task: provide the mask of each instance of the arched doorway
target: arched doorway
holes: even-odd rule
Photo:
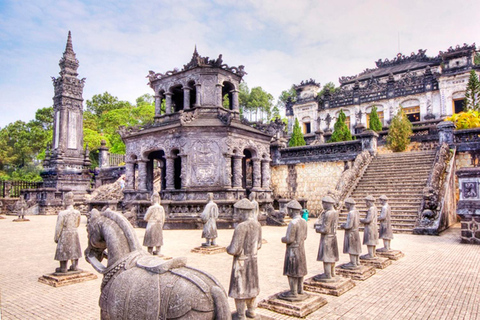
[[[247,195],[248,196],[250,192],[253,187],[253,169],[252,152],[246,148],[243,153],[244,156],[242,160],[242,188],[247,190],[246,191]]]
[[[165,154],[163,150],[160,150],[151,152],[148,156],[149,161],[147,164],[147,189],[150,193],[153,192],[158,192],[166,189],[166,174],[165,170],[166,164]]]

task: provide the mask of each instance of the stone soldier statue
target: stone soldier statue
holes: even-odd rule
[[[244,319],[246,315],[251,318],[255,318],[255,300],[259,292],[259,285],[257,259],[257,252],[261,247],[262,242],[261,227],[260,223],[254,219],[253,214],[254,206],[248,199],[244,198],[235,203],[234,206],[238,213],[242,222],[237,225],[234,232],[231,243],[227,248],[227,253],[234,256],[230,281],[229,296],[235,299],[236,309],[237,309],[238,319]]]
[[[384,247],[376,250],[378,252],[386,252],[391,251],[390,243],[393,238],[393,231],[391,221],[391,208],[388,203],[388,199],[385,195],[381,195],[379,199],[382,205],[380,215],[378,218],[379,222],[380,220],[379,238],[383,239]]]
[[[345,230],[344,242],[343,253],[350,254],[350,262],[341,266],[346,269],[357,269],[360,265],[359,260],[359,256],[361,253],[361,242],[359,232],[359,222],[360,224],[359,211],[355,207],[355,202],[353,198],[348,198],[344,201],[348,211],[347,219],[346,223],[342,224],[340,227]]]
[[[282,242],[287,244],[284,263],[284,270],[283,274],[287,276],[289,281],[290,291],[279,295],[279,298],[291,301],[303,300],[307,298],[303,291],[303,282],[304,276],[308,273],[307,270],[304,242],[306,240],[308,227],[307,223],[300,215],[302,208],[299,202],[295,200],[291,200],[287,205],[288,214],[292,219],[287,228],[286,236],[281,239]]]
[[[28,207],[27,203],[22,195],[19,199],[15,204],[15,209],[19,220],[25,220],[24,215],[25,215],[25,211]]]
[[[217,204],[213,200],[213,193],[207,193],[208,202],[203,211],[201,215],[202,222],[204,223],[202,235],[202,238],[206,238],[206,243],[202,243],[202,246],[208,247],[209,246],[216,246],[215,240],[217,237],[217,229],[216,220],[218,219],[219,213]]]
[[[78,259],[82,256],[78,232],[77,231],[80,221],[81,216],[79,211],[74,209],[73,205],[74,203],[74,195],[71,191],[65,194],[64,199],[65,210],[60,211],[58,214],[56,225],[54,240],[57,244],[55,256],[55,260],[60,261],[60,267],[55,269],[57,273],[67,273],[67,263],[70,259],[72,263],[68,271],[78,271]]]
[[[361,259],[375,259],[376,257],[375,251],[375,247],[378,243],[378,237],[377,214],[377,209],[375,205],[374,206],[375,199],[370,195],[365,198],[367,208],[368,208],[367,214],[365,218],[359,221],[364,224],[364,235],[363,244],[367,246],[368,250],[368,254],[362,256]]]
[[[335,200],[329,196],[325,196],[322,200],[322,205],[324,210],[315,224],[315,229],[317,233],[321,233],[321,237],[317,260],[318,261],[323,261],[324,267],[324,273],[315,277],[314,280],[319,281],[328,282],[335,281],[335,264],[339,259],[339,254],[336,233],[338,218],[338,212],[334,208]]]
[[[258,222],[258,218],[260,214],[259,204],[256,200],[256,192],[251,192],[249,198],[249,199],[254,206],[254,217]]]
[[[148,209],[145,215],[144,220],[148,222],[147,225],[143,245],[147,247],[149,253],[156,255],[160,255],[161,246],[163,245],[163,227],[165,220],[165,215],[164,208],[160,204],[160,195],[157,193],[153,193],[151,198],[152,204]],[[152,250],[156,247],[155,251]]]

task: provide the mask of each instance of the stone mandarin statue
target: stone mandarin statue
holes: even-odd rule
[[[148,209],[145,215],[144,219],[147,223],[143,245],[147,247],[149,254],[160,255],[161,246],[163,245],[163,227],[165,220],[165,215],[164,208],[160,204],[160,195],[157,193],[153,193],[151,201],[152,201],[152,205]],[[157,247],[155,251],[153,251],[153,247]]]
[[[15,209],[19,220],[24,220],[25,211],[28,207],[28,206],[23,196],[20,196],[19,200],[15,203]]]
[[[245,198],[235,203],[234,206],[238,213],[242,222],[237,225],[234,232],[231,243],[227,248],[227,253],[234,256],[230,281],[229,296],[235,299],[238,319],[244,320],[246,315],[251,318],[255,318],[255,300],[259,293],[259,285],[257,259],[257,252],[261,247],[262,242],[261,227],[260,223],[254,219],[254,205],[247,199]]]
[[[347,269],[357,269],[360,265],[359,260],[359,256],[361,253],[361,242],[359,232],[359,222],[360,224],[359,211],[355,207],[355,202],[353,198],[348,198],[344,201],[348,211],[347,219],[346,223],[342,224],[340,227],[345,230],[344,242],[343,253],[350,254],[350,262],[341,266],[342,268]]]
[[[391,221],[391,208],[388,203],[388,199],[385,195],[381,195],[379,199],[382,205],[380,215],[378,218],[379,222],[380,220],[379,238],[383,239],[384,247],[376,250],[379,252],[386,252],[391,251],[390,243],[393,238],[393,231]]]
[[[304,276],[308,273],[307,270],[304,242],[307,237],[308,226],[306,221],[300,215],[302,208],[299,202],[295,200],[291,200],[287,205],[288,214],[292,219],[287,228],[286,236],[281,239],[282,243],[286,243],[286,250],[284,264],[284,270],[283,274],[287,276],[289,281],[290,291],[279,295],[279,298],[291,301],[299,301],[307,298],[303,291],[303,282]]]
[[[319,275],[314,278],[315,281],[330,282],[335,281],[335,264],[339,259],[339,254],[336,233],[338,218],[338,212],[334,208],[335,200],[329,196],[325,196],[322,200],[322,205],[324,210],[317,221],[314,226],[317,233],[321,234],[320,244],[317,259],[317,261],[323,261],[324,269],[324,274]]]
[[[259,204],[256,200],[256,196],[257,198],[256,192],[251,192],[249,198],[249,199],[254,206],[254,219],[258,221],[258,216],[259,218],[260,212]]]
[[[360,222],[364,224],[364,235],[363,244],[367,246],[368,250],[368,254],[361,256],[362,259],[376,259],[375,248],[378,243],[378,237],[377,214],[377,209],[375,205],[374,206],[375,199],[370,195],[365,198],[365,199],[368,210],[365,219],[360,219]]]
[[[204,223],[202,237],[206,239],[206,243],[202,243],[202,247],[203,246],[207,247],[216,245],[215,240],[217,237],[217,229],[216,220],[218,219],[219,213],[218,206],[213,200],[213,193],[207,193],[208,202],[203,211],[201,215],[202,222]]]
[[[74,195],[71,191],[65,194],[64,200],[65,210],[59,212],[58,215],[56,225],[54,240],[57,244],[55,256],[55,260],[60,261],[60,267],[56,269],[57,273],[67,273],[67,263],[70,259],[72,263],[68,271],[78,271],[78,259],[82,256],[78,232],[77,231],[80,221],[81,216],[79,211],[74,209],[73,205],[74,203]]]

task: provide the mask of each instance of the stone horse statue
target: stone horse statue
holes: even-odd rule
[[[94,209],[90,214],[87,228],[89,241],[85,254],[86,260],[100,273],[104,274],[100,297],[101,319],[153,319],[157,320],[178,319],[194,319],[198,320],[209,319],[232,319],[225,290],[214,277],[205,272],[186,266],[186,258],[181,258],[165,261],[144,251],[136,236],[134,229],[125,217],[118,213],[108,209],[102,213]],[[106,266],[100,262],[105,258],[109,261]]]

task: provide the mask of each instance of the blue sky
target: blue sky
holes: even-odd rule
[[[0,0],[0,127],[19,119],[27,121],[33,118],[36,109],[52,106],[53,88],[50,76],[58,76],[58,63],[64,51],[68,30],[72,31],[74,49],[80,62],[79,77],[86,78],[84,100],[90,99],[93,95],[107,91],[122,100],[133,101],[144,93],[152,93],[145,78],[149,70],[161,72],[181,67],[189,61],[196,43],[200,55],[216,58],[222,52],[224,62],[231,66],[244,65],[248,74],[244,79],[250,87],[261,86],[275,97],[295,83],[312,78],[323,84],[333,80],[338,86],[338,77],[357,74],[367,68],[373,68],[376,60],[394,57],[399,51],[405,54],[425,48],[428,55],[437,55],[439,51],[458,44],[480,42],[480,1],[386,1],[315,1],[301,0],[235,1],[231,0],[207,1],[201,0],[147,1],[17,0]]]

